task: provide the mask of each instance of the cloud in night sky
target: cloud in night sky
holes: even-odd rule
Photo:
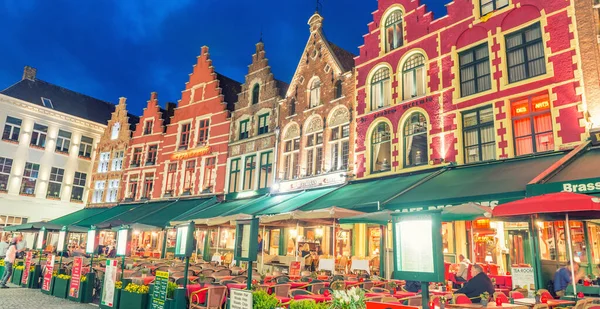
[[[218,72],[242,82],[262,30],[268,59],[276,78],[289,82],[294,73],[308,36],[308,19],[314,12],[316,2],[304,0],[263,0],[251,1],[229,0],[108,0],[83,1],[61,0],[5,0],[0,3],[0,33],[3,45],[0,49],[0,88],[4,89],[21,79],[23,66],[28,65],[38,68],[38,78],[97,98],[116,103],[121,96],[127,97],[130,112],[140,114],[152,91],[157,91],[162,105],[168,101],[178,101],[202,45],[209,46],[213,64]],[[372,18],[371,14],[377,7],[376,0],[321,0],[323,4],[324,30],[329,40],[356,54]],[[447,14],[441,0],[421,0],[437,18]]]

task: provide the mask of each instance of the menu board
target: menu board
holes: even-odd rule
[[[114,298],[115,286],[117,275],[117,260],[113,259],[108,259],[106,262],[106,266],[104,279],[104,283],[102,291],[103,291],[101,299],[101,304],[108,307],[114,307]]]
[[[95,253],[96,239],[96,230],[94,229],[90,229],[92,230],[88,230],[87,236],[86,253],[89,254],[93,254]]]
[[[517,286],[524,289],[529,290],[535,291],[535,280],[534,269],[531,267],[511,267],[512,279],[512,287],[514,290]],[[529,293],[530,296],[533,293]]]
[[[71,271],[71,276],[69,292],[69,296],[73,298],[77,298],[79,297],[81,281],[81,277],[83,262],[83,258],[79,256],[74,258]]]
[[[300,275],[301,263],[298,261],[292,261],[290,264],[289,271],[289,275],[292,276],[298,276]]]
[[[250,245],[251,239],[250,241],[251,233],[251,226],[248,224],[244,225],[242,225],[242,232],[241,237],[242,235],[241,250],[241,257],[244,258],[249,258],[250,256]]]
[[[398,270],[408,272],[433,273],[435,269],[433,257],[432,220],[426,215],[421,216],[415,216],[409,219],[395,222],[396,236],[397,234],[399,248],[396,249],[397,266]]]
[[[152,296],[151,307],[153,309],[164,309],[165,302],[167,297],[167,293],[169,278],[169,273],[161,271],[156,271]]]
[[[42,286],[42,290],[49,291],[50,291],[50,287],[52,279],[53,271],[55,260],[55,256],[51,254],[47,256],[46,267],[46,272],[45,272],[43,281]]]
[[[59,233],[58,243],[57,248],[57,252],[61,252],[65,251],[66,247],[65,249],[66,232],[65,230],[61,230]]]
[[[122,229],[118,231],[117,246],[116,256],[124,256],[127,254],[127,250],[128,234],[129,230],[127,229]]]
[[[186,254],[186,249],[188,238],[187,240],[188,234],[189,226],[185,225],[187,226],[181,226],[177,227],[176,244],[175,251],[175,255],[178,256],[185,256]]]
[[[42,228],[38,233],[38,239],[37,237],[36,245],[35,249],[39,250],[43,250],[44,248],[44,243],[46,234],[44,228]]]
[[[253,308],[253,302],[252,291],[237,289],[230,289],[230,309],[244,309]]]
[[[29,251],[26,256],[24,271],[22,277],[22,284],[27,285],[28,283],[32,258],[32,253],[33,252]]]

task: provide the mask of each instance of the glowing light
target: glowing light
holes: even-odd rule
[[[317,228],[316,230],[315,228],[315,233],[317,237],[322,237],[324,232],[322,228]]]
[[[293,238],[297,237],[298,235],[298,231],[295,229],[291,229],[289,232],[290,237]]]

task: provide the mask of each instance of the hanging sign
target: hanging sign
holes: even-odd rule
[[[63,227],[59,233],[58,243],[57,248],[57,252],[61,253],[67,251],[66,248],[66,238],[67,230],[66,226],[63,226]]]
[[[46,234],[46,230],[45,227],[42,227],[39,231],[35,249],[38,250],[44,250],[44,246]]]
[[[156,271],[156,276],[155,276],[153,292],[152,297],[151,309],[164,309],[165,302],[167,297],[167,290],[169,279],[169,273],[161,271]]]
[[[191,257],[193,249],[193,245],[194,239],[193,240],[194,225],[193,221],[189,223],[177,226],[176,229],[176,236],[175,257]]]
[[[99,238],[96,232],[97,231],[95,227],[93,225],[90,230],[88,230],[87,236],[86,253],[88,254],[92,254],[96,253],[96,248],[98,247],[99,239]]]
[[[81,281],[81,277],[83,262],[83,258],[79,256],[75,257],[73,261],[73,265],[71,271],[71,276],[69,292],[69,296],[73,298],[77,298],[79,297]]]
[[[116,254],[118,256],[125,256],[129,253],[131,248],[130,237],[131,236],[129,232],[130,230],[127,228],[123,228],[118,231],[117,239]]]
[[[22,277],[22,284],[27,285],[29,277],[31,264],[32,256],[32,252],[28,250],[26,258],[24,271]]]
[[[46,291],[50,291],[50,287],[52,279],[55,257],[55,256],[51,254],[47,256],[46,267],[46,272],[45,272],[42,286],[42,290]]]
[[[117,275],[117,265],[118,263],[116,259],[108,259],[106,262],[106,266],[104,279],[104,283],[102,291],[101,304],[108,307],[115,307],[114,300],[115,287]]]

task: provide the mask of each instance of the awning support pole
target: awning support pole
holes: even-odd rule
[[[166,253],[167,235],[167,229],[163,230],[163,236],[161,252],[161,259],[165,259]]]
[[[572,242],[570,230],[569,216],[568,212],[565,216],[565,228],[567,237],[568,245],[568,252],[572,278],[571,282],[573,286],[574,295],[577,295],[577,283],[575,280],[574,264],[573,259],[574,258],[572,248]]]
[[[295,254],[295,261],[298,261],[298,257],[299,243],[299,223],[297,220],[296,229],[296,234],[294,256]]]
[[[217,238],[216,243],[216,254],[219,254],[219,250],[220,236],[220,226],[218,226]]]
[[[264,273],[264,247],[265,241],[266,227],[267,226],[263,225],[263,232],[261,237],[262,239],[262,244],[263,248],[261,248],[261,273]],[[271,240],[269,238],[269,244]]]

